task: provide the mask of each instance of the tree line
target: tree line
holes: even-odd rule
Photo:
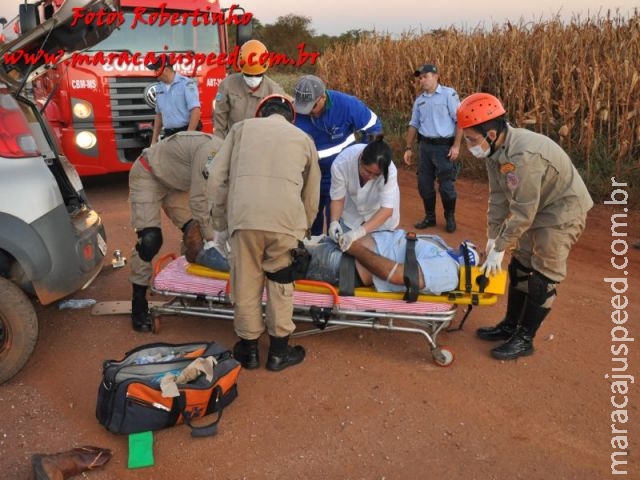
[[[355,43],[366,37],[373,35],[373,31],[358,29],[353,29],[336,36],[324,34],[318,35],[311,26],[312,21],[311,17],[293,14],[279,16],[273,24],[264,24],[257,18],[253,16],[253,38],[262,41],[270,51],[285,54],[291,58],[296,58],[298,53],[298,45],[304,42],[306,51],[323,52],[332,45],[338,43]],[[316,68],[312,65],[304,65],[300,68],[284,65],[273,66],[274,71],[282,73],[313,73]],[[235,38],[235,25],[230,25],[229,30],[229,38],[232,46],[234,46]]]

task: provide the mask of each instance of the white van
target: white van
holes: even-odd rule
[[[20,4],[20,36],[0,46],[0,383],[7,381],[21,369],[30,357],[38,337],[38,322],[32,300],[47,305],[88,286],[100,272],[107,249],[104,227],[98,214],[90,205],[77,172],[61,152],[52,133],[37,107],[24,94],[24,88],[33,76],[52,65],[5,64],[5,53],[20,50],[57,52],[64,50],[63,60],[77,48],[86,48],[107,37],[115,26],[95,28],[90,25],[70,26],[73,8],[117,10],[118,0],[68,0],[54,15],[50,10],[45,20],[34,5]]]

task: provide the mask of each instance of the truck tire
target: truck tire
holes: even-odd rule
[[[38,335],[38,319],[32,303],[24,292],[12,282],[0,276],[0,384],[4,383],[18,373],[28,360],[35,347]]]

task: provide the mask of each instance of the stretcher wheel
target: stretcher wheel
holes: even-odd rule
[[[453,362],[455,357],[453,351],[446,347],[437,347],[432,350],[432,354],[433,360],[435,364],[442,367],[446,367],[450,366]]]

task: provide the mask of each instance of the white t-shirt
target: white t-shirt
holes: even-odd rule
[[[356,144],[345,149],[336,157],[331,168],[331,183],[330,194],[331,200],[345,199],[342,220],[349,228],[354,229],[367,221],[382,207],[393,209],[392,216],[376,230],[387,230],[394,229],[399,224],[400,216],[400,193],[397,178],[397,170],[393,162],[389,165],[387,181],[385,185],[383,174],[369,181],[364,186],[360,186],[358,167],[358,160],[366,145],[362,144]]]

